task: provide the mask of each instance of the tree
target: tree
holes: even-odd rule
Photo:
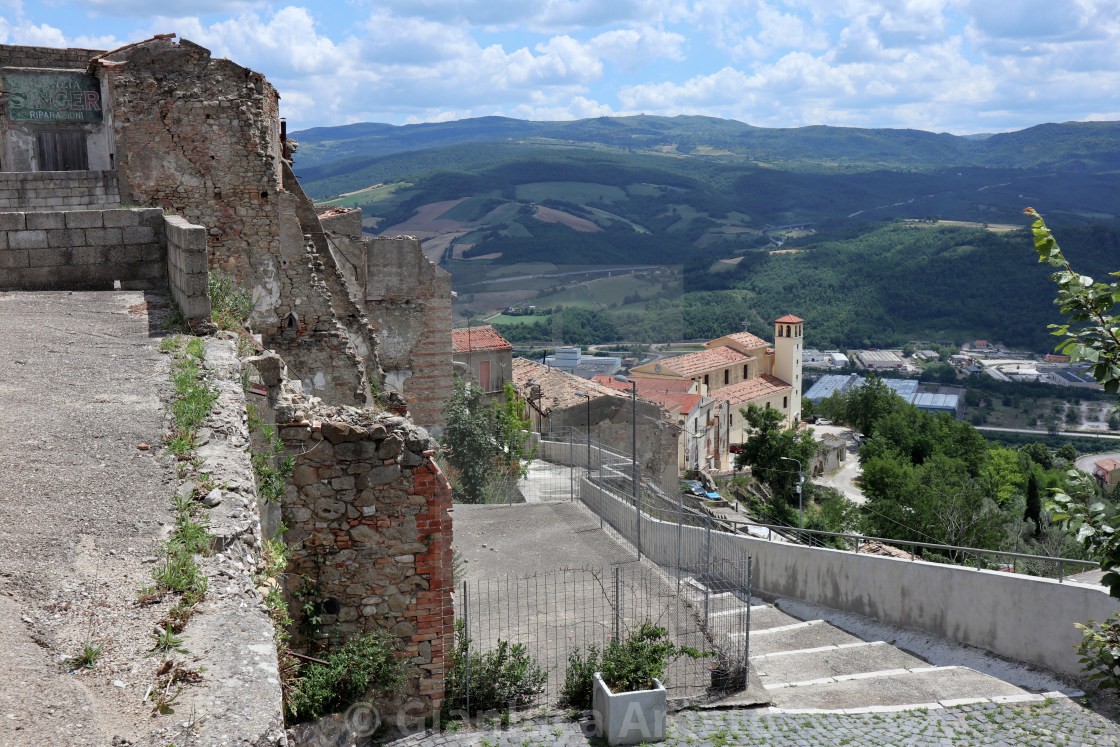
[[[1071,443],[1066,443],[1059,448],[1056,453],[1056,456],[1069,461],[1073,461],[1077,459],[1079,455],[1077,448]]]
[[[1035,537],[1040,536],[1042,529],[1041,504],[1039,489],[1039,482],[1038,475],[1033,467],[1028,477],[1026,503],[1024,515],[1024,519],[1032,521],[1035,526]]]
[[[487,495],[487,487],[498,449],[494,436],[491,410],[483,406],[483,391],[478,385],[456,373],[453,380],[453,390],[445,405],[444,412],[446,421],[442,443],[449,463],[454,469],[452,476],[456,497],[463,503],[485,503]]]
[[[820,447],[813,438],[811,429],[800,432],[792,428],[784,428],[785,416],[780,410],[773,408],[761,408],[753,404],[739,411],[747,424],[748,437],[736,459],[738,468],[749,466],[755,476],[769,487],[776,496],[790,505],[797,505],[798,470],[796,466],[782,457],[799,460],[803,472],[809,472],[811,461]]]
[[[536,453],[536,447],[526,450],[525,445],[528,440],[531,427],[531,421],[527,414],[525,402],[519,397],[512,383],[507,382],[503,388],[503,400],[494,403],[491,408],[495,432],[496,461],[500,474],[512,480],[521,479],[527,474],[529,465]]]
[[[1048,447],[1044,443],[1038,442],[1032,442],[1021,447],[1020,452],[1026,455],[1031,461],[1044,469],[1048,470],[1053,468],[1053,459]]]
[[[1077,362],[1084,361],[1092,364],[1089,372],[1110,394],[1120,392],[1120,317],[1113,313],[1120,300],[1120,281],[1100,283],[1073,270],[1041,216],[1031,207],[1024,211],[1035,220],[1032,224],[1034,247],[1040,261],[1059,269],[1050,278],[1059,286],[1055,302],[1067,319],[1065,324],[1049,325],[1054,335],[1064,339],[1055,349]],[[1074,533],[1092,557],[1099,561],[1104,574],[1101,583],[1109,588],[1111,596],[1120,598],[1120,533],[1116,515],[1102,502],[1093,500],[1096,494],[1090,477],[1071,469],[1068,491],[1057,493],[1047,507],[1053,514],[1054,521]],[[1111,277],[1120,278],[1119,271]]]
[[[803,420],[808,420],[814,417],[815,413],[815,406],[812,401],[812,400],[806,397],[801,397],[801,416]]]
[[[875,423],[882,417],[896,410],[906,403],[878,376],[871,376],[860,386],[854,388],[847,393],[844,420],[857,430],[870,438],[874,435]]]
[[[1059,288],[1055,302],[1068,320],[1066,324],[1050,325],[1053,335],[1065,338],[1056,348],[1059,353],[1068,354],[1073,362],[1087,361],[1093,365],[1088,372],[1110,393],[1120,392],[1120,316],[1113,313],[1120,300],[1120,281],[1114,280],[1110,283],[1095,282],[1093,278],[1079,274],[1072,269],[1040,215],[1031,207],[1024,211],[1035,220],[1032,225],[1035,249],[1040,261],[1060,269],[1050,276]],[[1120,272],[1110,273],[1113,278],[1120,278]]]

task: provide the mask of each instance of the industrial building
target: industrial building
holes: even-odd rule
[[[918,391],[919,381],[911,379],[891,379],[883,378],[883,383],[910,404],[928,412],[943,412],[957,417],[959,407],[959,396],[954,394],[940,394]],[[824,375],[808,391],[805,396],[815,404],[819,404],[824,399],[837,392],[844,393],[864,384],[866,379],[857,374],[845,375]]]

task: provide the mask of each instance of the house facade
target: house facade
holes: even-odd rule
[[[452,330],[452,349],[454,362],[465,366],[474,380],[478,383],[487,394],[496,394],[501,392],[505,384],[514,382],[512,362],[512,345],[507,341],[490,325],[475,327],[459,328]]]

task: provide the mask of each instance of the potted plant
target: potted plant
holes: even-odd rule
[[[668,664],[683,656],[702,658],[707,655],[689,647],[679,646],[668,639],[667,629],[646,622],[630,634],[625,641],[611,640],[601,654],[593,647],[588,648],[586,660],[579,652],[571,652],[563,699],[570,705],[578,707],[592,706],[597,735],[603,737],[608,745],[626,745],[660,741],[664,739],[667,704],[666,692],[661,680]]]

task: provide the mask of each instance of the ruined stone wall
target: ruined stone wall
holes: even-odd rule
[[[451,487],[432,460],[431,442],[424,430],[413,427],[405,418],[382,415],[373,420],[350,409],[321,425],[321,430],[308,423],[281,425],[279,433],[297,465],[282,502],[283,522],[289,527],[283,538],[293,551],[289,579],[307,575],[323,603],[322,636],[345,638],[381,627],[399,637],[401,649],[414,668],[404,698],[420,700],[427,712],[436,712],[443,697],[445,661],[452,644]]]
[[[85,69],[91,59],[96,56],[102,54],[102,50],[95,50],[76,48],[59,48],[28,46],[0,45],[0,66],[69,69]]]
[[[378,237],[367,242],[366,305],[370,320],[379,333],[379,358],[385,374],[385,388],[402,394],[414,420],[438,436],[444,423],[443,406],[452,391],[451,330],[451,276],[424,256],[420,240],[410,237]]]
[[[0,288],[23,289],[112,289],[115,281],[119,281],[123,289],[164,289],[168,283],[163,244],[163,213],[157,209],[111,209],[56,212],[20,212],[0,213]]]
[[[327,267],[305,243],[293,196],[283,190],[277,91],[259,74],[224,59],[211,59],[209,51],[188,41],[154,40],[112,55],[101,66],[114,129],[117,165],[123,199],[147,205],[158,205],[208,229],[209,264],[252,291],[255,305],[251,326],[263,335],[265,345],[280,351],[309,391],[331,403],[363,404],[366,400],[360,355],[332,310]]]

